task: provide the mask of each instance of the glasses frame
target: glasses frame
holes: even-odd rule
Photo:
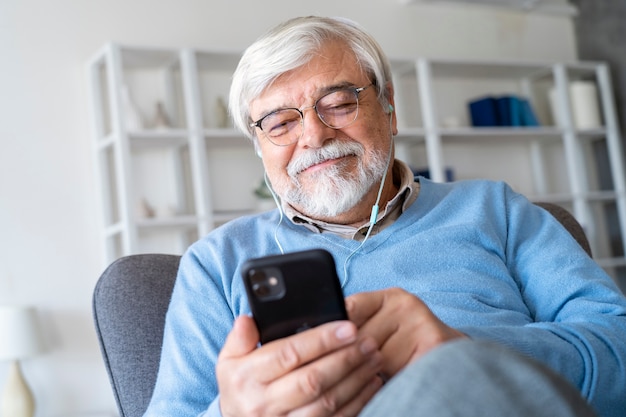
[[[304,110],[313,108],[319,120],[328,127],[334,129],[341,129],[351,125],[358,118],[359,104],[359,94],[375,84],[371,83],[362,87],[350,87],[338,88],[323,95],[317,99],[313,105],[300,108],[290,107],[277,109],[265,115],[256,121],[250,123],[249,126],[253,128],[255,127],[260,129],[266,139],[276,146],[289,146],[299,141],[304,132]],[[352,91],[356,99],[356,113],[354,119],[345,125],[336,127],[328,124],[320,114],[317,108],[318,103],[327,96],[339,91]],[[296,139],[289,143],[281,144],[274,142],[270,136],[262,129],[261,125],[264,119],[278,112],[287,110],[296,110],[300,115],[300,124],[302,129],[300,134]]]

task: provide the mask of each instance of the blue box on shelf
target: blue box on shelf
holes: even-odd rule
[[[498,126],[498,114],[496,106],[496,101],[494,97],[488,96],[490,97],[484,97],[470,102],[469,106],[472,125],[477,127]]]
[[[505,95],[497,97],[489,96],[480,98],[469,102],[468,104],[472,126],[477,127],[485,127],[506,126],[510,127],[531,126],[538,126],[539,124],[537,119],[528,100],[514,95]]]

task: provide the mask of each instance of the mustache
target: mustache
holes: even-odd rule
[[[294,178],[300,173],[310,167],[328,160],[336,159],[348,156],[363,156],[364,152],[364,148],[360,143],[351,141],[329,141],[321,148],[313,149],[299,155],[295,158],[291,160],[287,166],[287,172],[290,177]]]

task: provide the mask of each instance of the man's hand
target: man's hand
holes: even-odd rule
[[[377,341],[379,348],[383,355],[383,372],[385,376],[392,377],[405,366],[440,344],[450,340],[467,336],[462,333],[448,326],[438,319],[422,301],[414,295],[397,288],[393,288],[379,291],[355,294],[346,298],[346,306],[350,320],[359,327],[359,334],[372,336]]]
[[[251,317],[243,316],[237,319],[220,353],[216,368],[222,414],[226,417],[257,416],[332,416],[340,412],[342,416],[356,416],[383,383],[377,375],[381,369],[382,357],[375,340],[370,336],[359,336],[355,325],[347,321],[339,321],[325,324],[298,334],[268,343],[258,348],[259,334]]]

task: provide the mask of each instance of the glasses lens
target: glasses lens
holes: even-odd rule
[[[279,145],[287,145],[297,141],[302,131],[302,117],[299,111],[294,109],[285,109],[283,110],[279,110],[269,114],[262,120],[260,128],[272,143]]]
[[[358,92],[365,88],[357,89],[348,88],[332,92],[318,99],[314,107],[320,120],[330,128],[339,129],[348,126],[356,120],[358,113]],[[302,112],[296,109],[290,108],[276,111],[267,115],[261,120],[260,128],[268,139],[276,145],[281,146],[289,145],[298,141],[303,131],[303,117]]]
[[[319,99],[316,105],[317,113],[325,124],[332,128],[340,128],[345,127],[356,120],[358,112],[358,97],[357,92],[353,89],[337,90]]]

